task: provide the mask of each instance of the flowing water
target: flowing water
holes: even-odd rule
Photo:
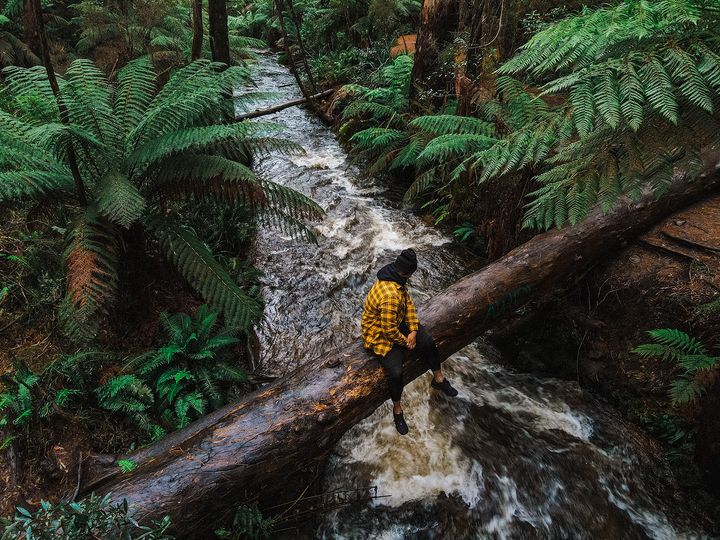
[[[324,487],[329,490],[375,485],[382,497],[360,507],[347,507],[324,517],[315,534],[319,538],[657,538],[698,538],[686,501],[671,499],[661,470],[655,468],[656,454],[637,432],[571,382],[513,374],[494,361],[491,349],[477,342],[452,356],[443,367],[461,395],[453,400],[429,391],[429,374],[407,386],[403,399],[411,434],[402,438],[395,432],[388,402],[348,432],[337,446],[327,465]],[[303,108],[290,108],[267,118],[285,126],[284,136],[304,146],[305,156],[268,156],[258,163],[259,174],[309,195],[327,211],[326,219],[314,227],[319,236],[319,246],[294,242],[276,231],[265,230],[258,233],[256,265],[264,271],[265,321],[260,331],[262,371],[279,375],[359,336],[361,306],[377,270],[406,246],[417,250],[420,266],[409,287],[418,304],[468,271],[469,261],[449,238],[388,202],[385,183],[364,177],[348,160],[332,131]],[[270,55],[261,56],[256,82],[260,90],[277,92],[272,103],[300,96],[292,76]]]

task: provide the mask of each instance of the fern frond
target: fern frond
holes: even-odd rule
[[[260,224],[280,231],[286,235],[291,239],[310,243],[317,244],[317,239],[315,234],[308,226],[280,211],[270,208],[262,208],[257,212],[256,216]]]
[[[47,77],[46,69],[42,66],[36,66],[29,68],[23,68],[15,66],[10,66],[2,70],[2,72],[5,78],[6,88],[9,95],[15,98],[26,96],[34,96],[46,103],[51,104],[55,104],[55,97]],[[63,79],[58,79],[58,83],[63,87],[64,83]]]
[[[126,175],[114,171],[106,174],[101,178],[97,188],[97,207],[98,213],[110,221],[128,228],[143,216],[146,206],[145,199],[135,186],[129,181]]]
[[[93,337],[110,304],[115,298],[118,280],[118,242],[116,231],[98,215],[94,207],[90,206],[77,219],[68,232],[67,247],[64,254],[67,279],[65,298],[61,310],[61,314],[66,332],[72,337],[80,339]]]
[[[680,378],[672,383],[669,392],[672,405],[675,407],[687,405],[697,400],[704,393],[704,387],[694,380],[685,378]]]
[[[188,229],[163,220],[157,220],[150,226],[164,252],[185,279],[206,301],[222,312],[228,325],[235,326],[245,330],[251,327],[261,316],[261,307],[257,299],[249,296],[241,289],[215,259],[209,249]]]
[[[313,200],[301,193],[286,186],[261,179],[260,183],[266,198],[267,204],[267,208],[282,213],[295,220],[310,219],[320,220],[324,218],[325,214],[324,210]]]
[[[490,137],[494,136],[494,127],[491,123],[471,117],[451,115],[432,115],[428,116],[421,116],[416,118],[410,122],[410,126],[433,136],[458,134],[479,135]]]
[[[413,137],[395,156],[389,167],[390,169],[410,167],[414,167],[420,154],[425,147],[426,143],[417,137]]]
[[[421,193],[427,190],[433,183],[437,173],[436,169],[433,168],[418,175],[406,192],[404,196],[403,202],[407,204],[409,203]]]
[[[111,104],[112,89],[106,80],[106,75],[89,60],[85,59],[77,59],[72,62],[68,68],[65,75],[66,83],[63,88],[63,100],[68,109],[70,116],[70,121],[93,135],[105,144],[110,145],[117,142],[119,125]]]
[[[226,68],[223,64],[210,62],[205,60],[198,60],[174,72],[170,79],[154,97],[148,106],[143,117],[134,129],[128,134],[131,150],[141,150],[144,144],[166,135],[201,124],[215,123],[219,120],[226,120],[234,117],[234,107],[232,101],[233,90],[245,81],[248,74],[247,69],[239,67]]]
[[[673,350],[681,351],[685,354],[706,354],[707,352],[702,342],[682,331],[675,329],[657,329],[647,332],[656,342]]]
[[[498,140],[482,135],[459,134],[457,135],[450,135],[441,135],[431,140],[425,147],[419,155],[417,159],[417,167],[421,168],[429,164],[444,164],[452,160],[460,160],[465,158],[471,154],[490,147],[494,145]]]
[[[25,199],[36,200],[49,194],[56,191],[70,191],[73,187],[73,178],[69,174],[52,171],[30,170],[24,170],[22,171],[8,171],[0,172],[0,202],[15,199]]]
[[[156,77],[150,61],[148,57],[143,57],[130,62],[119,71],[117,77],[118,85],[114,95],[113,109],[120,122],[120,126],[124,139],[141,122],[156,92]]]
[[[128,158],[129,167],[142,169],[152,164],[172,156],[189,152],[200,153],[204,150],[209,150],[216,145],[229,142],[236,144],[254,144],[261,145],[256,140],[269,132],[278,131],[279,127],[274,124],[263,124],[252,122],[241,122],[236,124],[203,126],[180,129],[155,138],[136,149]]]
[[[376,151],[381,149],[385,150],[389,148],[394,148],[396,144],[406,140],[406,134],[400,130],[376,127],[363,130],[353,135],[350,140],[355,144],[359,150],[372,150]]]

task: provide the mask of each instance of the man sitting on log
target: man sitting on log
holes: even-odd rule
[[[372,351],[378,356],[385,371],[393,404],[393,416],[397,431],[404,436],[409,431],[403,415],[401,396],[403,389],[403,360],[406,352],[412,351],[424,360],[433,372],[431,387],[441,391],[450,397],[459,394],[445,378],[441,370],[439,354],[432,337],[426,329],[419,323],[415,306],[406,288],[407,281],[417,268],[417,254],[411,249],[405,249],[395,261],[381,268],[364,304],[361,324],[364,347]]]

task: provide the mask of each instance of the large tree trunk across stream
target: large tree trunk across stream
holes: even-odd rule
[[[327,453],[347,430],[374,411],[388,396],[379,363],[356,343],[312,361],[266,387],[207,416],[153,445],[121,458],[134,460],[138,466],[132,473],[121,474],[114,457],[98,458],[88,470],[82,491],[111,492],[115,501],[127,500],[133,514],[142,521],[169,514],[183,538],[206,538],[225,512],[245,496],[264,484],[282,484],[301,464]],[[636,204],[624,199],[612,213],[604,215],[597,210],[580,224],[539,235],[483,269],[465,277],[419,307],[420,320],[432,331],[443,358],[459,350],[520,305],[578,276],[590,266],[606,258],[658,220],[720,186],[720,153],[707,160],[704,175],[690,184],[679,179],[662,199],[645,198]],[[425,370],[422,363],[409,357],[405,363],[406,382],[416,378]]]

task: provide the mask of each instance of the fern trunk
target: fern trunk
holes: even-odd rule
[[[230,65],[231,61],[229,41],[227,5],[226,0],[208,0],[208,12],[210,41],[213,61],[221,62]]]
[[[41,57],[42,55],[42,47],[39,27],[35,20],[35,13],[34,4],[35,0],[24,0],[23,5],[23,28],[24,26],[23,40],[36,56]]]
[[[200,58],[202,53],[203,35],[202,4],[202,0],[193,0],[193,16],[192,20],[193,26],[193,36],[191,54],[191,60],[194,61]]]
[[[250,492],[285,481],[305,463],[326,455],[344,433],[389,398],[380,364],[356,342],[311,361],[270,385],[203,418],[159,442],[125,456],[98,456],[87,471],[83,492],[111,493],[115,501],[126,499],[134,516],[145,521],[169,514],[183,538],[207,538],[221,516]],[[540,234],[488,266],[464,278],[420,306],[419,317],[433,335],[443,358],[457,351],[531,299],[537,299],[582,274],[588,267],[606,259],[658,220],[720,187],[720,152],[707,159],[707,167],[699,180],[691,183],[680,177],[660,201],[649,196],[635,203],[624,198],[610,215],[596,210],[581,224]],[[404,366],[407,383],[416,378],[427,369],[421,362],[408,357]],[[117,465],[117,459],[131,459],[139,466],[132,473],[122,474]]]

